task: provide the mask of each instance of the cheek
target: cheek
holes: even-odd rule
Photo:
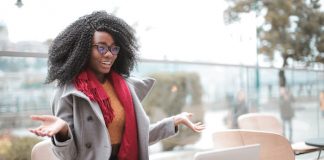
[[[92,58],[89,62],[89,67],[94,68],[95,64],[95,62]]]
[[[98,65],[98,59],[95,55],[91,55],[89,62],[89,67],[94,67]]]

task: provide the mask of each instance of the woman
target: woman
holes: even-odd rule
[[[100,160],[109,159],[113,160],[115,159],[124,160],[128,159],[141,160],[145,160],[149,159],[148,150],[148,145],[156,142],[160,140],[176,134],[178,125],[182,123],[196,132],[201,132],[205,127],[200,123],[193,124],[189,119],[193,114],[185,112],[162,120],[152,125],[149,124],[149,120],[140,102],[146,95],[152,87],[154,80],[150,79],[141,80],[130,77],[130,73],[135,65],[137,57],[136,53],[138,48],[137,42],[132,28],[121,19],[114,16],[103,11],[98,11],[80,18],[69,26],[54,40],[49,52],[47,84],[57,80],[58,88],[52,104],[52,109],[54,116],[48,115],[32,116],[33,120],[40,121],[43,123],[37,128],[29,130],[39,136],[47,136],[52,137],[53,149],[56,156],[61,159],[96,159]]]

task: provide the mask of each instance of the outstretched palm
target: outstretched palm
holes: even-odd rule
[[[175,125],[182,124],[186,126],[196,132],[200,132],[205,129],[205,124],[204,126],[201,122],[195,123],[191,122],[190,118],[194,115],[191,113],[184,112],[179,114],[174,117],[175,119],[175,124],[177,124]]]
[[[63,120],[57,117],[50,115],[35,115],[31,116],[32,120],[39,121],[42,123],[40,126],[34,129],[29,129],[30,131],[31,132],[39,136],[43,136],[42,137],[46,136],[51,137],[56,134],[60,132],[64,132],[63,133],[67,132],[67,123]]]

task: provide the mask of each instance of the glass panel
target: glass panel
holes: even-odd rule
[[[281,100],[278,74],[279,70],[274,68],[259,68],[258,75],[256,68],[245,66],[239,66],[199,63],[191,63],[162,61],[142,60],[132,74],[137,77],[156,76],[157,84],[143,103],[144,107],[153,123],[165,117],[185,111],[194,112],[194,121],[203,121],[207,127],[201,134],[193,133],[182,127],[178,138],[157,143],[150,147],[150,155],[152,159],[159,157],[164,153],[168,153],[171,159],[175,157],[192,157],[196,151],[203,149],[212,149],[214,144],[211,138],[213,133],[224,129],[237,127],[237,117],[247,112],[258,112],[272,114],[281,120],[280,104]],[[50,101],[54,91],[54,84],[43,85],[47,73],[46,58],[7,57],[1,56],[0,61],[0,93],[1,99],[0,106],[1,132],[11,131],[15,135],[31,135],[26,128],[39,125],[30,121],[29,114],[51,114]],[[292,118],[292,141],[298,141],[322,135],[324,131],[322,114],[319,108],[319,93],[324,90],[324,75],[322,71],[296,70],[286,70],[285,73],[289,90],[293,96],[291,103],[294,114]],[[290,137],[288,128],[286,138]],[[157,99],[155,94],[161,94]],[[163,152],[168,150],[173,150],[173,152]]]
[[[53,85],[44,85],[44,82],[47,71],[47,59],[42,58],[8,57],[0,57],[0,95],[1,99],[0,104],[0,108],[1,130],[10,130],[15,131],[15,129],[29,127],[36,124],[30,121],[29,115],[34,114],[50,114],[50,98],[52,97],[53,89]],[[26,134],[29,133],[25,131],[17,134]]]

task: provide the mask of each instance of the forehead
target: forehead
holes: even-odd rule
[[[93,42],[96,43],[107,43],[105,44],[110,45],[114,43],[114,40],[110,33],[100,31],[96,31],[94,34],[93,38]]]

